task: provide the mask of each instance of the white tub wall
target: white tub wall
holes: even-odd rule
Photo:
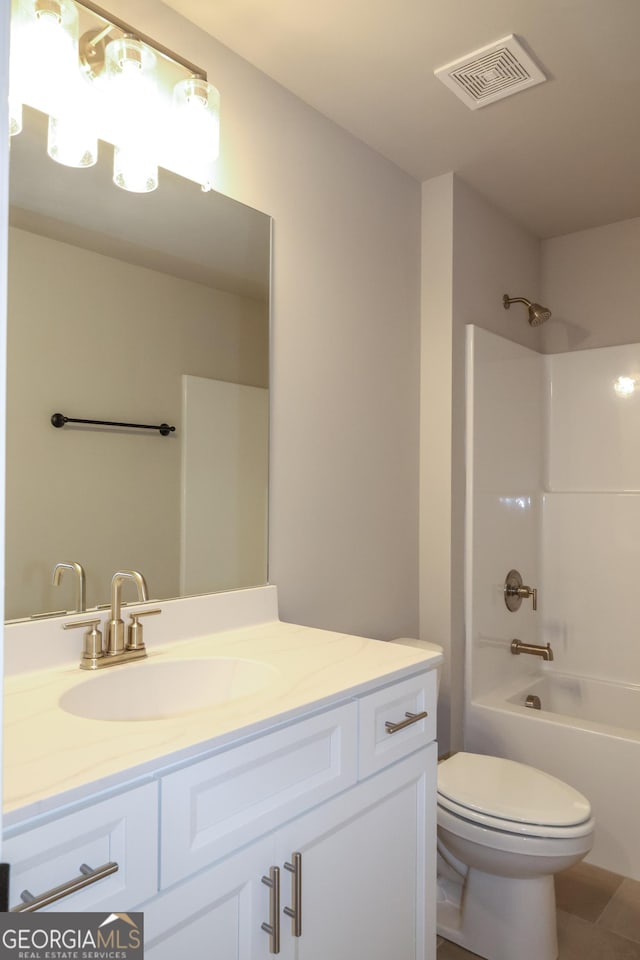
[[[549,427],[550,469],[544,511],[544,565],[545,629],[557,655],[552,668],[581,675],[640,683],[640,661],[637,650],[638,621],[637,598],[640,563],[640,449],[636,441],[640,431],[640,394],[618,397],[613,387],[618,376],[640,376],[640,345],[634,344],[561,354],[546,358],[551,389],[551,413]]]
[[[640,423],[640,343],[553,355],[547,358],[547,374],[550,386],[549,465],[547,488],[554,492],[607,492],[640,491],[640,448],[636,440]],[[620,396],[613,387],[619,377],[638,378],[638,389],[628,396]],[[640,323],[637,323],[636,338],[640,342]]]
[[[465,488],[465,325],[473,323],[533,348],[540,345],[540,330],[528,326],[525,307],[504,311],[501,298],[505,292],[537,299],[539,290],[540,242],[455,175],[447,174],[422,184],[422,284],[420,526],[420,636],[442,644],[445,654],[438,715],[440,750],[461,749],[463,741],[465,626],[464,622]]]
[[[533,613],[531,601],[524,601],[518,611],[510,613],[504,602],[504,579],[511,567],[520,570],[527,585],[540,586],[541,493],[543,465],[544,358],[537,352],[470,325],[467,329],[468,368],[467,525],[467,668],[471,696],[479,696],[518,676],[524,677],[539,672],[539,661],[525,655],[513,656],[509,648],[514,637],[527,642],[540,642],[541,611]]]

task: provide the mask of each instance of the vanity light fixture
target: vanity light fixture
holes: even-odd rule
[[[114,145],[114,183],[126,190],[147,193],[158,186],[158,166],[163,166],[210,189],[214,163],[219,153],[219,93],[207,80],[206,72],[88,0],[12,0],[10,92],[10,133],[17,136],[22,128],[22,104],[26,104],[49,116],[48,154],[57,162],[74,167],[90,166],[97,161],[98,139]]]

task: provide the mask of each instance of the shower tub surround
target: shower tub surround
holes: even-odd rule
[[[637,798],[640,794],[640,659],[637,654],[637,572],[640,566],[640,449],[633,441],[640,429],[640,345],[636,344],[545,356],[474,327],[467,328],[467,638],[466,659],[468,700],[465,723],[465,748],[471,751],[493,753],[537,766],[573,785],[590,799],[597,821],[595,845],[587,860],[617,873],[640,880],[640,836],[637,830]],[[539,587],[538,612],[525,600],[517,613],[509,613],[503,599],[504,576],[515,566],[528,584]],[[535,657],[509,655],[510,642],[513,638],[552,646],[555,661],[543,664]],[[528,693],[541,697],[541,711],[523,705]]]

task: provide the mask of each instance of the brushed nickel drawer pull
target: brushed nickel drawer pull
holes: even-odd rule
[[[261,929],[270,935],[269,952],[277,955],[280,951],[280,869],[276,866],[271,866],[269,872],[269,876],[263,876],[260,881],[270,888],[269,905],[269,922],[262,922]]]
[[[428,717],[428,711],[423,711],[416,714],[408,712],[405,713],[405,720],[398,722],[386,721],[385,724],[386,733],[392,734],[401,730]]]
[[[81,875],[36,897],[27,890],[23,891],[20,896],[23,902],[12,908],[10,912],[33,912],[74,893],[118,871],[120,866],[115,862],[109,862],[100,867],[93,869],[82,863],[79,868]]]
[[[299,852],[292,853],[292,862],[285,862],[284,866],[286,870],[292,873],[292,907],[285,906],[283,910],[284,914],[292,919],[292,936],[301,938],[302,932],[302,856]]]

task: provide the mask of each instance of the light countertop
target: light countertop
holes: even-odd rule
[[[50,813],[70,803],[157,773],[160,769],[190,759],[333,704],[438,665],[442,658],[438,653],[273,620],[149,649],[149,659],[94,672],[81,671],[75,663],[12,676],[5,680],[4,713],[4,823],[7,828],[34,816]],[[128,721],[93,720],[71,715],[59,706],[60,697],[79,683],[91,682],[115,671],[140,671],[143,683],[145,663],[205,657],[220,657],[259,661],[273,668],[274,680],[258,692],[218,705],[163,719]]]

